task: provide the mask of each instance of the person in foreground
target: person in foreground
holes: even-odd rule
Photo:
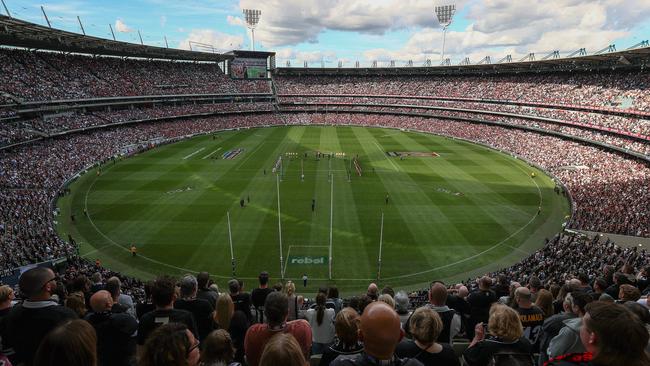
[[[505,305],[496,303],[490,308],[487,329],[487,333],[482,323],[478,323],[475,327],[475,334],[473,340],[463,354],[464,361],[470,366],[486,366],[501,353],[502,354],[506,353],[519,356],[524,356],[521,358],[530,358],[532,355],[532,346],[523,333],[523,328],[517,312],[513,309]],[[532,358],[529,363],[532,365]]]
[[[73,366],[97,366],[97,337],[94,329],[88,322],[78,319],[63,323],[49,333],[42,341],[34,357],[34,365],[43,366],[56,366],[60,365]]]
[[[580,331],[580,338],[587,352],[582,353],[570,353],[552,359],[543,365],[548,366],[568,366],[572,365],[589,366],[646,366],[650,365],[650,357],[645,349],[648,344],[649,334],[644,325],[637,316],[622,305],[598,301],[587,304]]]
[[[358,366],[375,365],[414,366],[420,366],[423,364],[415,359],[399,359],[395,353],[395,349],[397,345],[403,337],[404,333],[400,326],[400,319],[397,313],[389,306],[385,303],[381,302],[374,302],[366,306],[360,320],[359,339],[363,341],[365,346],[364,351],[353,358],[349,359],[343,359],[339,358],[333,361],[330,365],[335,366],[347,366],[354,365]]]
[[[411,330],[414,340],[405,339],[398,344],[395,353],[401,357],[412,357],[420,361],[425,365],[446,366],[460,366],[459,360],[456,356],[453,349],[447,344],[441,344],[437,342],[444,326],[440,316],[435,310],[426,307],[422,307],[415,310],[409,321],[409,328]]]
[[[274,366],[278,365],[287,366],[305,366],[309,365],[304,355],[298,342],[292,334],[288,333],[281,333],[272,337],[266,345],[261,356],[259,366]]]
[[[181,323],[168,323],[160,326],[151,332],[145,343],[141,354],[138,360],[138,366],[198,366],[200,359],[199,342],[185,324]]]

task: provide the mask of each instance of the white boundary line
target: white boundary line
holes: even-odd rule
[[[333,173],[331,176],[331,192],[330,219],[329,242],[329,257],[328,255],[329,278],[331,281],[332,277],[332,252],[333,230],[333,190],[334,182]]]
[[[205,147],[204,147],[184,157],[182,160],[185,160],[197,154],[205,149]]]
[[[448,268],[461,263],[471,260],[492,250],[501,245],[530,225],[538,215],[536,213],[527,223],[514,233],[503,240],[497,243],[493,246],[477,254],[449,264],[414,273],[384,278],[385,281],[412,277],[442,269]],[[88,219],[95,230],[111,244],[127,252],[130,250],[120,245],[102,232],[93,222],[87,207],[88,196],[97,179],[96,177],[87,190],[84,201],[84,206],[88,215]],[[153,259],[139,254],[138,257],[159,265],[191,273],[198,273],[198,271],[176,266]],[[336,278],[336,281],[371,281],[376,279],[370,278]],[[543,204],[543,199],[540,188],[536,181],[531,176],[531,178],[537,189],[540,200],[539,207]],[[230,276],[211,274],[217,278],[228,279]],[[511,248],[527,254],[531,254],[517,248],[507,245],[505,245]],[[258,277],[241,277],[241,279],[248,280],[253,280]],[[325,281],[330,280],[325,278],[314,278],[315,281]],[[525,173],[528,178],[528,173],[517,164],[516,167]],[[279,184],[278,186],[278,209],[279,207]],[[373,142],[381,151],[381,147],[374,141]],[[282,252],[281,254],[281,268],[283,264]],[[97,248],[97,252],[104,247]],[[306,247],[319,247],[317,246],[303,246]],[[284,277],[284,270],[281,275]],[[279,226],[280,224],[280,215],[279,218]]]
[[[400,171],[398,167],[390,158],[385,155],[385,152],[381,147],[376,141],[373,141],[373,142],[377,147],[385,158],[386,159],[388,160],[395,169],[395,170],[399,172]]]
[[[278,235],[279,239],[280,259],[280,266],[281,279],[284,279],[284,276],[286,267],[283,268],[283,256],[282,239],[281,220],[280,199],[279,176],[280,175],[276,174],[277,197],[278,209]]]
[[[203,157],[202,160],[205,159],[206,159],[211,156],[223,148],[221,147],[219,147],[219,148],[215,150],[211,153]]]

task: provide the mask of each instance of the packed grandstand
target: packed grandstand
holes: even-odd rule
[[[420,348],[439,356],[437,365],[458,365],[459,358],[471,365],[486,365],[496,348],[484,344],[487,338],[510,345],[515,355],[529,355],[517,364],[538,364],[565,353],[590,351],[584,362],[596,352],[610,352],[620,359],[597,365],[647,365],[649,361],[643,351],[648,341],[650,257],[644,248],[618,246],[607,238],[608,233],[650,239],[650,48],[583,59],[486,67],[458,66],[434,75],[419,69],[273,69],[268,80],[237,80],[225,75],[218,61],[191,61],[192,52],[181,62],[104,55],[60,52],[67,45],[44,44],[38,52],[13,46],[40,39],[35,34],[31,40],[3,37],[6,47],[0,48],[0,270],[7,277],[21,271],[20,290],[0,286],[2,353],[15,365],[46,365],[48,348],[62,347],[43,325],[9,309],[19,297],[27,304],[48,301],[68,307],[47,318],[53,325],[65,319],[86,318],[95,327],[99,365],[135,365],[135,344],[142,348],[140,365],[172,365],[155,359],[166,356],[164,347],[180,347],[188,359],[196,348],[189,340],[200,340],[203,363],[236,361],[256,366],[265,355],[262,326],[279,327],[297,338],[299,353],[313,364],[328,365],[338,354],[372,353],[382,340],[373,339],[372,321],[390,323],[399,315],[401,329],[409,328],[408,339],[397,346],[397,355],[432,362],[412,350]],[[272,294],[277,278],[270,279],[261,267],[260,284],[246,283],[253,297],[236,280],[214,286],[204,273],[179,279],[161,277],[149,283],[111,271],[78,255],[76,244],[55,231],[55,200],[66,193],[66,184],[81,171],[120,155],[154,148],[152,141],[167,143],[220,130],[282,125],[343,125],[383,127],[425,132],[481,143],[524,159],[555,176],[566,189],[573,206],[565,231],[547,240],[542,248],[512,266],[455,284],[434,283],[424,290],[391,288],[391,283],[370,284],[367,292],[341,298],[335,286],[327,285],[313,300],[315,294],[297,293],[294,283],[279,283]],[[181,288],[175,307],[187,309],[195,315],[173,320],[186,325],[168,325],[153,331],[151,317],[170,308],[175,285]],[[584,348],[575,334],[562,330],[562,321],[587,317],[597,340],[593,349]],[[544,310],[537,320],[505,329],[511,309],[529,315]],[[61,335],[86,332],[86,325],[73,322],[56,329]],[[112,311],[122,314],[122,327],[110,328],[101,318]],[[274,337],[280,349],[293,349],[295,339]],[[198,293],[208,307],[207,313],[190,304]],[[44,267],[28,269],[36,263],[56,263],[57,275]],[[180,345],[164,338],[180,330],[183,336]],[[608,328],[595,323],[623,321],[628,325]],[[365,343],[357,337],[357,320],[360,316]],[[290,321],[303,317],[307,322],[283,323],[286,315]],[[323,315],[332,327],[322,330]],[[485,323],[491,336],[485,336],[481,323]],[[397,310],[391,314],[380,301]],[[628,310],[610,302],[624,303]],[[234,313],[225,310],[234,303]]]

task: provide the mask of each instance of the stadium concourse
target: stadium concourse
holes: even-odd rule
[[[609,233],[650,239],[650,121],[650,74],[636,63],[624,70],[547,71],[513,76],[508,72],[477,76],[470,72],[438,76],[405,74],[401,75],[305,75],[288,69],[276,70],[271,80],[235,80],[226,76],[216,64],[140,60],[3,49],[0,54],[0,269],[6,274],[20,273],[20,288],[0,287],[1,353],[15,364],[40,365],[64,348],[105,365],[134,364],[136,342],[140,350],[139,365],[158,365],[156,358],[186,358],[178,364],[197,364],[199,356],[206,365],[236,361],[255,366],[278,350],[325,365],[341,354],[380,359],[411,357],[428,364],[457,365],[460,357],[470,365],[485,365],[500,352],[511,351],[521,364],[541,364],[549,358],[574,353],[571,359],[602,365],[647,365],[650,277],[650,257],[644,248],[623,248],[605,238]],[[205,273],[174,279],[164,276],[148,283],[113,272],[79,256],[73,239],[60,237],[53,226],[57,218],[52,201],[65,194],[67,181],[90,166],[199,134],[229,129],[298,124],[374,126],[434,133],[484,144],[526,159],[556,176],[567,189],[574,207],[565,232],[548,239],[542,248],[512,266],[455,284],[432,283],[430,289],[393,289],[390,283],[369,284],[368,290],[342,300],[335,285],[325,283],[318,294],[300,293],[292,282],[279,283],[261,268],[259,287],[248,293],[237,279],[215,285]],[[594,238],[579,234],[581,230],[605,234]],[[172,323],[154,329],[159,318],[167,318]],[[57,273],[46,267],[29,265],[50,261]],[[399,342],[401,329],[408,329],[408,338]],[[292,336],[270,336],[278,331]]]

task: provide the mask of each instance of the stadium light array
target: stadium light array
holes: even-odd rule
[[[252,52],[255,50],[254,31],[259,22],[260,17],[261,13],[261,10],[253,9],[243,9],[243,13],[247,26],[251,31],[252,38],[251,47]]]
[[[441,64],[444,59],[445,43],[447,30],[453,19],[454,13],[455,15],[456,8],[455,4],[451,4],[447,5],[435,6],[435,11],[438,21],[443,28],[443,40],[441,56]]]

